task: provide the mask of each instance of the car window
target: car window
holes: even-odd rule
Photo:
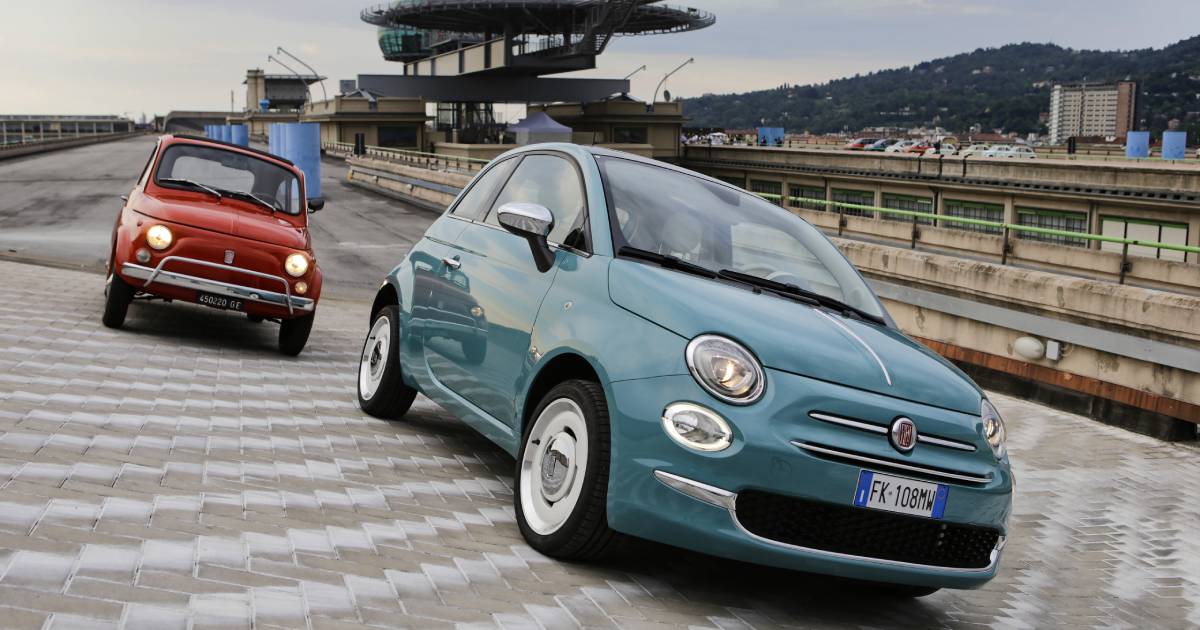
[[[272,206],[280,212],[297,215],[303,210],[299,181],[292,171],[267,161],[243,153],[207,146],[188,144],[174,144],[166,148],[155,172],[155,183],[159,186],[182,189],[192,189],[191,185],[168,180],[187,180],[223,193],[244,193]]]
[[[159,147],[156,143],[156,145],[149,156],[147,161],[143,169],[142,173],[139,177],[138,182],[142,186],[146,183],[149,172],[155,156],[158,151]]]
[[[455,207],[451,211],[453,215],[470,220],[478,220],[482,218],[495,194],[508,178],[516,164],[520,161],[519,157],[505,160],[493,166],[477,179]]]
[[[554,217],[554,226],[547,241],[582,249],[586,248],[586,216],[583,190],[576,168],[566,159],[554,155],[536,154],[524,158],[502,190],[486,220],[489,224],[498,225],[495,210],[506,203],[519,202],[540,204],[550,210]]]

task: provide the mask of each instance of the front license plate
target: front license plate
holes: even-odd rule
[[[244,301],[239,299],[233,298],[201,292],[198,292],[198,303],[210,307],[221,309],[240,311],[244,311]]]
[[[948,497],[948,487],[944,485],[919,481],[877,473],[867,470],[861,470],[853,502],[855,506],[938,519],[942,518]]]

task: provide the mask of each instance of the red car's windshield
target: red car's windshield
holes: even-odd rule
[[[155,174],[155,183],[159,186],[207,191],[233,197],[291,215],[299,215],[303,208],[299,179],[291,171],[273,163],[238,152],[211,147],[189,144],[174,144],[165,149]]]

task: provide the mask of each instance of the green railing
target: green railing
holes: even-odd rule
[[[1001,231],[1003,238],[1003,247],[1000,255],[1002,264],[1007,264],[1012,249],[1010,237],[1012,233],[1029,233],[1091,241],[1115,243],[1122,245],[1122,258],[1118,281],[1123,284],[1131,265],[1129,258],[1129,246],[1137,246],[1183,252],[1200,256],[1200,247],[1175,244],[1039,227],[916,211],[896,209],[810,198],[788,196],[786,201],[802,204],[819,204],[838,210],[838,236],[842,235],[847,224],[845,210],[854,210],[894,215],[911,218],[913,227],[910,247],[915,249],[920,237],[919,219],[928,219],[932,221],[992,228]],[[783,201],[785,196],[769,193],[754,192],[757,196],[775,202]]]
[[[439,168],[443,170],[456,170],[466,173],[472,173],[480,170],[490,161],[483,159],[374,146],[367,145],[362,155],[387,161],[431,169]],[[333,151],[350,155],[355,155],[353,143],[338,143],[323,143],[322,148],[328,151]]]

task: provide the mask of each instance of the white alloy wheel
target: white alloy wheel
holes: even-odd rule
[[[367,337],[360,362],[359,377],[359,389],[360,395],[364,401],[369,401],[378,391],[388,361],[391,339],[391,325],[387,316],[381,316],[376,320]]]
[[[587,466],[589,443],[586,421],[579,405],[569,398],[559,398],[547,405],[538,417],[528,435],[521,464],[521,471],[518,492],[524,517],[530,529],[543,536],[557,532],[570,517],[579,501]]]

